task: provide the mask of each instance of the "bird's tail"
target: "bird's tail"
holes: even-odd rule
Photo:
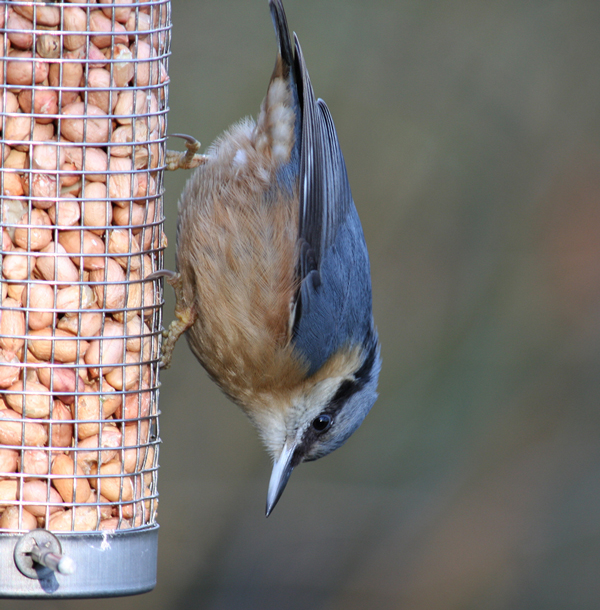
[[[293,47],[291,39],[286,16],[284,8],[281,0],[269,0],[269,4],[273,23],[275,30],[280,54],[285,65],[289,66],[293,66]]]

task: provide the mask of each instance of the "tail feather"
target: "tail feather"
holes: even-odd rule
[[[269,0],[269,4],[280,53],[283,61],[288,66],[293,66],[293,49],[285,11],[281,0]]]

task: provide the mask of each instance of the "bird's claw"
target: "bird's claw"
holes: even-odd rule
[[[180,137],[185,140],[186,152],[166,150],[165,169],[172,171],[179,169],[190,169],[195,168],[205,163],[208,157],[199,153],[201,143],[191,136],[184,134],[169,134],[174,137]]]
[[[166,269],[162,269],[147,276],[147,279],[159,279],[164,277],[169,284],[174,288],[176,300],[175,311],[175,319],[162,332],[163,340],[161,350],[161,358],[159,363],[160,369],[166,369],[170,367],[172,356],[176,343],[181,335],[192,325],[195,319],[195,315],[193,309],[183,305],[182,279],[180,274]]]
[[[176,304],[175,313],[175,318],[163,332],[163,340],[161,352],[160,369],[166,369],[170,367],[172,356],[176,343],[181,335],[193,324],[195,317],[191,308],[178,308]]]
[[[162,269],[155,271],[145,277],[146,280],[155,280],[159,279],[164,278],[172,285],[173,282],[177,282],[180,277],[179,273],[166,269]]]

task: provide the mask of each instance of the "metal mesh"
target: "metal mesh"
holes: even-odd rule
[[[0,191],[2,230],[2,302],[0,324],[0,532],[20,532],[41,526],[54,531],[81,531],[147,528],[155,523],[157,507],[158,428],[158,366],[162,297],[159,285],[144,278],[161,267],[165,240],[163,232],[163,176],[167,103],[167,75],[170,44],[170,6],[167,0],[115,3],[9,2],[0,5],[0,150],[1,154]]]

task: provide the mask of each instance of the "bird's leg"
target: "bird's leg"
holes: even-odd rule
[[[171,134],[172,136],[184,138],[187,151],[183,152],[167,150],[166,154],[165,169],[173,171],[179,169],[190,169],[195,168],[205,163],[208,157],[199,153],[200,147],[200,142],[193,137],[183,134]]]
[[[176,301],[174,313],[175,318],[163,332],[160,367],[165,369],[170,367],[172,356],[176,343],[181,335],[194,323],[195,317],[195,313],[192,307],[185,306],[184,303],[181,274],[166,270],[160,270],[148,276],[148,279],[157,279],[163,276],[174,289]]]

